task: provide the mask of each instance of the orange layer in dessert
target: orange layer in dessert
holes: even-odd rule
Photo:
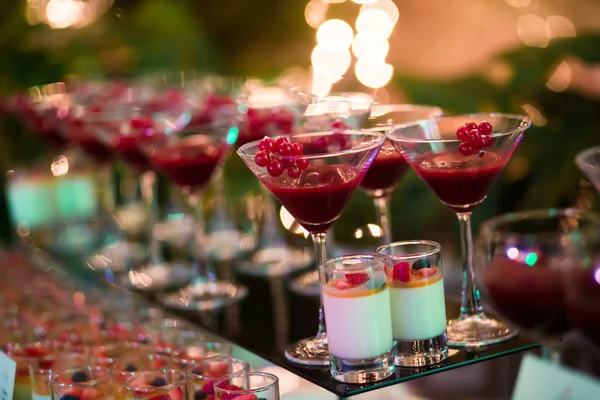
[[[330,296],[350,298],[369,296],[379,293],[387,288],[387,284],[383,272],[376,272],[372,278],[365,272],[349,272],[341,273],[328,281],[326,286],[323,287],[323,292]]]
[[[388,283],[390,287],[397,288],[415,288],[427,286],[436,283],[443,277],[441,268],[433,266],[427,268],[417,269],[412,269],[408,263],[398,263],[392,268],[387,268]],[[401,267],[403,271],[399,271]]]

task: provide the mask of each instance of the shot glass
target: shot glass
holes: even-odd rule
[[[214,382],[214,400],[228,400],[232,399],[247,400],[253,399],[276,400],[280,400],[279,389],[279,382],[277,376],[268,373],[256,372],[244,372],[224,377]]]
[[[405,367],[420,367],[438,363],[447,358],[448,352],[446,329],[446,317],[442,265],[440,252],[441,246],[436,242],[421,240],[416,241],[402,241],[379,247],[376,252],[381,255],[385,262],[390,295],[389,299],[391,304],[393,336],[397,344],[395,365]]]
[[[124,384],[126,392],[126,399],[147,400],[161,396],[168,396],[173,400],[184,400],[188,399],[187,393],[185,373],[179,370],[171,369],[164,369],[156,371],[142,372],[126,379]]]
[[[225,356],[216,356],[199,362],[198,364],[189,366],[186,371],[188,389],[188,393],[196,399],[205,399],[214,394],[213,384],[217,380],[224,377],[228,377],[234,374],[251,371],[247,362]]]
[[[126,341],[124,342],[116,342],[95,347],[92,351],[93,362],[94,364],[104,366],[109,368],[117,361],[121,358],[124,358],[134,356],[147,349],[147,347],[137,342]]]
[[[157,353],[151,349],[139,349],[139,353],[129,354],[114,361],[111,367],[111,371],[113,375],[114,393],[115,399],[125,399],[128,395],[124,384],[127,379],[143,371],[152,371],[170,368],[172,363],[170,356]]]
[[[203,360],[218,356],[222,356],[231,357],[231,351],[232,353],[231,345],[227,343],[217,342],[200,342],[189,345],[182,350],[172,353],[172,359],[174,366],[183,370],[187,368],[188,366],[197,364]]]
[[[361,384],[383,380],[394,372],[394,351],[389,294],[383,259],[375,255],[350,255],[332,258],[326,261],[319,268],[329,345],[331,373],[335,380],[346,383]]]
[[[84,347],[76,351],[72,349],[56,348],[54,354],[47,356],[45,359],[30,363],[29,370],[31,385],[31,398],[34,400],[50,400],[51,396],[50,381],[50,377],[54,371],[69,369],[80,368],[89,364],[89,352]]]
[[[89,366],[81,368],[74,368],[53,372],[50,376],[51,400],[70,399],[100,399],[111,400],[113,397],[113,390],[112,377],[109,369],[101,366]]]

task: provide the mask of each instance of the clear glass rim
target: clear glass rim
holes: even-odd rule
[[[378,118],[386,115],[387,114],[401,112],[424,111],[431,110],[433,119],[443,116],[444,112],[440,107],[428,105],[411,104],[407,103],[399,104],[373,104],[371,108],[371,113],[369,118]],[[370,128],[364,128],[363,130],[380,132],[385,134],[389,130],[399,124],[392,123]],[[382,108],[386,109],[386,112],[379,114],[373,114],[378,108]]]
[[[273,374],[264,372],[241,372],[224,377],[220,378],[214,382],[214,391],[222,393],[230,393],[232,392],[238,394],[253,394],[263,392],[269,390],[274,387],[278,385],[279,380],[277,376]],[[260,388],[252,389],[229,390],[220,388],[217,386],[222,382],[234,379],[239,376],[245,376],[260,376],[266,379],[265,381],[269,379],[273,381],[271,383]]]
[[[151,371],[145,371],[134,375],[125,379],[124,384],[125,388],[132,391],[149,392],[155,389],[159,389],[163,390],[166,389],[171,390],[176,387],[180,386],[186,382],[186,377],[185,373],[180,370],[176,369],[168,368],[163,369],[158,369]],[[146,386],[142,387],[130,384],[136,378],[147,376],[155,375],[157,374],[171,374],[179,378],[176,382],[165,385],[160,387]]]
[[[211,378],[206,376],[199,374],[194,373],[193,371],[196,367],[211,363],[226,362],[231,365],[240,365],[241,367],[239,371],[224,375],[218,378],[220,379],[224,377],[230,377],[233,375],[250,372],[250,367],[248,362],[243,360],[231,357],[221,356],[216,356],[203,359],[203,360],[196,364],[186,366],[186,376],[196,379],[202,379]]]
[[[369,136],[380,140],[378,140],[364,147],[350,149],[327,153],[321,153],[298,156],[307,160],[323,159],[337,157],[350,154],[356,154],[372,150],[382,145],[385,141],[385,136],[378,132],[374,132],[363,130],[347,130],[342,132],[325,131],[301,133],[276,136],[270,138],[275,139],[278,137],[295,138],[317,137],[330,134],[343,135],[356,135]],[[238,148],[237,153],[242,159],[251,159],[253,160],[257,152],[258,152],[258,145],[262,139],[245,144]],[[253,153],[251,153],[247,150],[253,147],[256,147],[257,151]]]
[[[71,368],[52,373],[49,378],[50,383],[55,386],[62,387],[84,387],[95,386],[110,380],[112,376],[109,368],[103,366],[94,365],[80,368]],[[61,382],[57,381],[58,378],[67,374],[71,374],[78,371],[88,371],[90,370],[101,371],[106,374],[100,377],[83,382]]]
[[[600,215],[588,210],[576,208],[550,208],[546,209],[540,209],[509,213],[489,219],[482,224],[480,230],[480,236],[487,238],[494,236],[506,234],[506,232],[498,229],[504,225],[522,221],[533,220],[552,219],[562,217],[584,219],[591,221],[595,224],[600,225]],[[532,234],[526,233],[510,232],[510,236],[519,237],[524,237]]]
[[[600,168],[600,164],[596,166],[587,161],[589,157],[595,154],[600,154],[600,146],[588,148],[580,152],[576,155],[575,160],[576,164],[582,169],[584,168],[588,169],[592,168],[592,169],[597,167]]]
[[[437,254],[441,251],[441,246],[438,242],[427,240],[408,240],[406,241],[401,241],[393,242],[389,244],[377,247],[376,252],[379,256],[384,257],[389,257],[407,259],[409,260],[421,258]],[[382,251],[393,248],[397,247],[410,246],[417,246],[415,245],[431,246],[431,249],[417,253],[397,254],[398,255],[390,254],[383,254]]]
[[[381,259],[378,254],[372,253],[365,253],[363,254],[358,253],[354,254],[350,254],[332,257],[324,261],[322,265],[318,267],[324,271],[333,269],[338,270],[345,270],[345,268],[341,269],[335,267],[337,264],[346,260],[371,260],[375,262],[381,262]],[[368,265],[360,268],[356,268],[356,270],[368,269],[378,266],[376,265]],[[351,270],[353,266],[350,263],[348,266],[348,270]]]
[[[421,138],[410,138],[404,137],[400,134],[396,133],[397,131],[421,125],[425,122],[436,121],[440,121],[446,119],[454,119],[462,117],[477,118],[483,119],[487,118],[506,119],[517,119],[522,121],[518,128],[503,132],[495,133],[489,136],[494,138],[508,136],[517,133],[521,133],[528,129],[532,124],[531,120],[527,117],[519,114],[501,113],[471,113],[473,114],[445,115],[436,118],[424,119],[408,123],[394,125],[387,130],[386,136],[389,140],[394,141],[413,143],[461,143],[457,138],[453,139],[431,138],[433,139]]]

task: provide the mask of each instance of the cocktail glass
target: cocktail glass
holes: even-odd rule
[[[223,356],[216,356],[198,363],[186,369],[187,382],[188,388],[188,393],[194,394],[194,398],[199,398],[203,399],[214,394],[214,390],[213,386],[215,381],[219,379],[232,376],[233,374],[250,372],[250,368],[247,362],[229,357]]]
[[[53,372],[50,376],[50,383],[52,399],[71,398],[87,398],[104,399],[109,400],[113,398],[113,389],[112,376],[108,368],[100,366],[87,366]]]
[[[221,169],[237,136],[238,103],[222,106],[218,111],[221,115],[216,118],[214,123],[193,129],[174,133],[166,132],[140,146],[157,170],[161,171],[180,187],[187,197],[196,219],[196,236],[191,245],[191,253],[194,259],[192,263],[197,274],[189,285],[174,293],[162,293],[159,300],[168,306],[186,309],[199,309],[204,310],[218,308],[239,300],[247,294],[247,289],[229,282],[217,280],[216,272],[207,248],[204,230],[204,220],[202,198],[202,193],[217,171]]]
[[[328,260],[321,265],[319,270],[323,295],[325,316],[328,328],[328,340],[332,378],[343,383],[362,384],[379,381],[388,377],[395,371],[394,360],[394,339],[392,333],[392,319],[390,305],[390,296],[385,269],[386,265],[382,257],[375,255],[358,255],[339,256]]]
[[[361,183],[360,188],[372,198],[374,203],[377,222],[381,229],[380,245],[385,245],[392,242],[392,235],[390,201],[393,192],[409,168],[408,164],[388,139],[384,144]],[[441,116],[443,111],[437,107],[405,104],[380,104],[372,106],[370,116],[363,129],[380,132],[385,134],[392,126]]]
[[[598,295],[598,284],[595,277],[598,249],[598,227],[600,223],[600,216],[589,211],[574,209],[548,209],[511,213],[488,220],[481,227],[477,244],[477,279],[485,297],[497,312],[520,329],[534,335],[542,341],[544,357],[559,364],[560,358],[558,347],[561,337],[570,330],[572,322],[576,323]],[[584,326],[597,326],[596,315],[586,315]],[[568,283],[575,283],[571,291]],[[570,322],[568,317],[575,317]]]
[[[352,194],[356,189],[384,141],[385,137],[377,132],[355,131],[347,130],[339,132],[332,131],[297,134],[280,137],[275,140],[269,138],[247,144],[238,149],[238,154],[250,169],[303,227],[310,232],[315,248],[316,263],[319,267],[327,258],[326,236],[329,229],[342,213]],[[319,329],[316,337],[302,340],[288,348],[285,353],[287,360],[304,365],[329,365],[329,358],[324,313],[321,303],[319,314]]]
[[[214,382],[214,400],[237,399],[253,399],[276,400],[280,400],[279,387],[279,381],[276,375],[260,372],[244,372],[224,377]]]
[[[517,331],[502,321],[485,313],[481,304],[479,290],[476,285],[473,258],[473,244],[470,219],[472,211],[483,202],[493,184],[508,162],[531,123],[528,118],[518,115],[493,113],[464,115],[425,120],[395,126],[387,132],[387,136],[415,172],[433,191],[442,203],[457,215],[459,221],[461,241],[463,278],[461,305],[459,317],[450,321],[447,328],[449,346],[475,348],[508,340],[516,336]],[[474,128],[480,129],[485,135],[474,132],[472,136],[475,141],[462,143],[457,137],[457,131],[464,128],[467,132],[469,141]],[[468,129],[464,126],[472,122]]]
[[[124,384],[126,391],[126,399],[147,400],[161,396],[168,396],[173,400],[183,400],[188,399],[185,373],[179,370],[171,369],[161,369],[159,370],[142,372],[126,379]]]

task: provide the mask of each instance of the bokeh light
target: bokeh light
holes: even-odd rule
[[[551,38],[566,37],[576,37],[577,35],[575,27],[573,23],[567,18],[563,16],[559,15],[550,16],[546,19],[549,32]]]
[[[308,25],[315,29],[317,29],[326,19],[326,15],[328,8],[328,4],[320,0],[312,0],[306,5],[305,12],[305,19]]]
[[[561,92],[565,90],[570,86],[572,78],[573,73],[571,68],[567,61],[562,61],[557,67],[549,79],[546,85],[549,89],[555,92]]]
[[[327,78],[330,82],[334,82],[346,72],[350,66],[351,62],[351,55],[348,49],[344,49],[335,52],[327,50],[320,45],[317,45],[313,51],[311,57],[312,64],[315,71]]]
[[[369,31],[362,31],[356,35],[352,44],[352,50],[355,56],[359,59],[367,59],[372,62],[383,62],[389,51],[390,46],[386,39]]]
[[[360,11],[361,13],[369,9],[378,9],[383,11],[387,14],[394,25],[398,22],[399,16],[399,12],[397,7],[392,0],[380,0],[362,5]]]
[[[519,36],[524,44],[530,46],[543,48],[548,45],[550,38],[550,29],[545,19],[538,15],[534,14],[527,14],[519,17],[517,23],[517,31]]]
[[[78,0],[50,0],[46,7],[46,15],[48,23],[53,29],[62,29],[76,24],[78,21],[82,13],[83,3]]]
[[[353,39],[354,33],[349,24],[344,21],[337,19],[332,19],[326,21],[319,26],[316,36],[318,45],[331,52],[339,52],[350,47]]]
[[[368,31],[373,34],[387,39],[391,34],[395,24],[387,13],[380,9],[367,9],[360,13],[356,21],[356,30],[359,32]]]
[[[385,86],[390,80],[393,74],[393,68],[390,64],[384,63],[375,63],[360,59],[356,62],[355,69],[356,77],[362,84],[370,88],[379,88]]]
[[[331,90],[333,81],[327,77],[317,71],[313,70],[312,79],[311,89],[311,93],[319,97],[323,97],[327,95]]]

